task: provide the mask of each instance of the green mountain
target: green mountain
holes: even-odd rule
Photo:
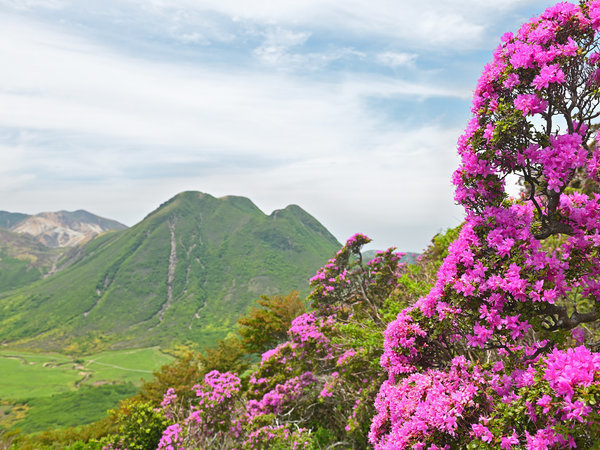
[[[101,234],[83,247],[75,247],[58,262],[67,267],[53,275],[9,294],[0,294],[0,341],[12,346],[74,351],[90,351],[106,347],[168,346],[178,342],[190,341],[205,345],[225,336],[231,330],[239,316],[263,294],[287,293],[295,288],[307,294],[309,278],[341,245],[316,219],[294,204],[265,216],[248,198],[230,196],[219,198],[197,192],[184,192],[165,203],[139,223],[129,229]]]
[[[21,287],[32,283],[41,279],[46,274],[52,271],[55,267],[57,260],[64,251],[61,249],[55,249],[49,248],[38,241],[32,236],[25,234],[19,234],[6,230],[0,229],[0,293]]]

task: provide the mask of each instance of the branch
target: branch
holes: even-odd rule
[[[547,314],[559,316],[555,325],[550,331],[560,328],[566,329],[568,330],[577,327],[579,324],[593,322],[600,318],[600,312],[597,307],[592,312],[584,313],[579,313],[576,309],[571,316],[569,316],[565,307],[549,304],[544,312]]]

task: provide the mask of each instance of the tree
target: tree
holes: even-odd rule
[[[141,402],[149,402],[156,407],[160,404],[166,391],[170,388],[174,389],[180,399],[188,401],[194,397],[191,387],[205,374],[200,362],[202,356],[188,349],[187,349],[177,355],[175,361],[162,366],[159,370],[155,371],[152,379],[144,382],[140,391],[135,398]]]
[[[454,175],[457,201],[466,207],[466,219],[457,239],[451,246],[432,290],[398,315],[386,330],[382,364],[388,375],[379,392],[370,433],[371,443],[377,448],[423,448],[432,444],[438,447],[505,448],[522,445],[528,448],[556,448],[566,446],[591,446],[598,435],[600,387],[600,355],[590,350],[600,314],[600,196],[592,189],[582,189],[581,177],[598,183],[600,153],[592,138],[593,122],[600,114],[600,50],[597,37],[600,26],[600,0],[572,4],[560,3],[523,25],[517,34],[506,33],[477,84],[472,108],[473,116],[457,145],[462,163]],[[518,200],[507,195],[506,184],[514,175],[523,178],[526,189]]]
[[[244,348],[240,339],[236,336],[231,336],[217,342],[215,346],[205,348],[202,354],[198,355],[203,375],[211,371],[216,370],[223,372],[232,372],[241,373],[245,371],[248,367],[247,353]]]
[[[293,319],[306,311],[305,303],[299,296],[299,291],[292,291],[287,296],[275,295],[270,297],[263,295],[258,302],[261,307],[253,307],[250,312],[238,320],[239,327],[238,332],[242,338],[242,344],[249,353],[261,353],[273,347],[286,340],[287,336],[287,331]]]

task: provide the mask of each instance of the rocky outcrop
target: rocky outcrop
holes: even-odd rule
[[[120,230],[128,227],[118,222],[100,217],[82,210],[72,212],[65,211],[53,212],[47,212],[27,217],[11,227],[11,231],[18,233],[23,233],[28,234],[34,237],[40,242],[49,247],[70,247],[82,244],[88,241],[95,236],[103,232],[113,230]]]

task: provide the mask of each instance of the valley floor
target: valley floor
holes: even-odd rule
[[[47,354],[5,350],[0,350],[0,371],[3,375],[0,385],[0,429],[20,429],[25,432],[31,432],[63,427],[82,425],[102,418],[108,409],[115,407],[120,400],[134,395],[143,381],[151,378],[153,371],[170,362],[174,358],[163,353],[157,347],[149,348],[108,351],[82,357],[74,357],[58,354]]]

